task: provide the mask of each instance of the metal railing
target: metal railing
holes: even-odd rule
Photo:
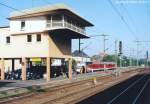
[[[50,21],[52,20],[47,20],[46,27],[47,28],[68,28],[76,32],[83,34],[85,34],[85,29],[82,28],[72,23],[67,22],[67,21],[58,20],[54,20]]]

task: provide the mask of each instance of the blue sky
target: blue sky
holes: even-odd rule
[[[129,26],[133,32],[131,33],[125,24],[121,19],[119,16],[112,7],[108,0],[32,0],[1,0],[0,2],[21,10],[33,7],[43,6],[45,5],[59,3],[64,3],[71,7],[72,8],[82,16],[84,17],[95,25],[94,27],[88,28],[87,29],[87,35],[97,35],[106,34],[110,36],[106,37],[109,39],[106,42],[106,47],[108,48],[107,53],[114,53],[114,49],[115,45],[114,42],[115,40],[122,41],[123,43],[123,52],[126,56],[131,54],[134,58],[136,56],[136,52],[131,51],[129,51],[134,49],[136,51],[136,44],[133,42],[137,39],[142,41],[145,40],[150,40],[150,1],[148,0],[111,0],[113,4],[117,9],[122,16],[125,21]],[[84,51],[91,56],[95,54],[98,54],[103,51],[103,44],[102,37],[97,37],[86,40],[82,40],[82,44],[81,48],[88,46]],[[1,5],[0,6],[0,26],[2,26],[9,25],[9,21],[5,18],[9,17],[9,13],[14,11]],[[150,44],[150,43],[141,43],[140,48],[139,46],[140,52],[140,57],[144,57],[145,53],[146,50],[150,50],[149,46]],[[78,48],[78,41],[74,39],[73,44],[73,50],[79,49]]]

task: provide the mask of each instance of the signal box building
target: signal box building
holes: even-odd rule
[[[63,4],[55,4],[57,5],[53,5],[36,8],[26,9],[28,10],[16,11],[11,13],[9,18],[10,22],[10,26],[8,27],[1,27],[0,30],[0,56],[1,62],[0,66],[1,72],[1,80],[5,80],[5,71],[8,70],[12,70],[12,74],[19,66],[20,61],[21,63],[22,76],[21,74],[22,81],[27,79],[27,69],[32,67],[33,62],[35,61],[39,61],[44,64],[45,64],[46,68],[45,67],[46,79],[50,81],[51,75],[51,64],[53,63],[53,59],[60,59],[68,62],[68,73],[69,79],[72,79],[72,65],[71,44],[71,40],[74,39],[84,38],[88,38],[85,31],[87,26],[88,27],[93,26],[93,24],[92,24],[71,9],[67,6]]]

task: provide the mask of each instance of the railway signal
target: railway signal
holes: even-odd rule
[[[122,53],[122,41],[119,41],[119,54],[121,57]]]
[[[138,68],[139,64],[139,46],[140,44],[138,43],[149,43],[150,41],[149,40],[147,41],[141,41],[137,40],[135,41],[137,44],[137,63],[136,63]],[[147,56],[146,54],[146,58],[148,58],[148,52],[146,52]],[[148,61],[148,60],[147,59],[147,61]]]
[[[146,51],[146,65],[148,68],[148,61],[149,55],[148,51]]]
[[[146,58],[148,61],[148,51],[146,51]]]
[[[122,41],[119,41],[119,53],[118,55],[120,58],[119,57],[120,61],[120,68],[122,65],[122,60],[121,62],[122,58]]]

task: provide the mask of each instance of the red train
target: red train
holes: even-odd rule
[[[112,62],[96,62],[98,61],[94,62],[93,63],[88,65],[87,68],[88,71],[94,71],[108,69],[115,69],[116,67],[116,63]]]

